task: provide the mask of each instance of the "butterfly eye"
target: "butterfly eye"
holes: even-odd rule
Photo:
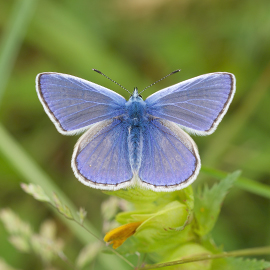
[[[142,98],[141,94],[140,96],[139,94],[138,96]]]

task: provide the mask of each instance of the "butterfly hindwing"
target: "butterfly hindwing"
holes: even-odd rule
[[[142,186],[149,188],[156,191],[170,191],[184,188],[193,182],[197,176],[201,166],[200,159],[196,145],[189,135],[184,132],[177,124],[163,119],[153,119],[146,128],[144,133],[141,166],[139,170],[139,177],[142,182]]]
[[[36,79],[36,87],[39,98],[45,110],[55,125],[58,131],[63,134],[73,134],[84,130],[89,126],[94,123],[115,117],[123,114],[126,100],[118,94],[104,87],[74,76],[58,73],[40,73]]]
[[[133,175],[129,161],[128,146],[128,142],[127,138],[128,134],[128,130],[120,120],[112,119],[100,122],[91,126],[89,130],[80,138],[75,147],[72,160],[72,167],[77,178],[84,184],[96,188],[111,190],[123,188],[130,185],[130,180],[132,179]]]
[[[185,81],[184,81],[159,91],[153,94],[146,99],[147,111],[150,115],[172,121],[180,125],[190,132],[200,135],[207,135],[213,133],[226,112],[231,102],[235,92],[235,79],[234,74],[221,72],[202,75]]]

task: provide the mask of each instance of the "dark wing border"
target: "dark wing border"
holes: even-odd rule
[[[113,184],[105,184],[97,183],[83,176],[79,171],[77,167],[76,159],[81,149],[83,149],[87,144],[91,143],[91,140],[95,139],[95,136],[101,131],[112,124],[113,120],[112,118],[111,120],[107,120],[96,123],[91,126],[89,130],[80,137],[75,146],[74,149],[71,162],[71,166],[74,173],[77,179],[83,184],[92,188],[104,190],[113,190],[113,191],[129,187],[135,185],[134,181],[135,181],[134,175],[128,180],[125,181],[121,183]]]
[[[178,83],[180,84],[185,82],[192,81],[204,76],[215,75],[220,74],[225,75],[229,75],[231,79],[231,86],[227,101],[225,102],[223,107],[219,114],[218,115],[214,120],[211,126],[208,130],[203,130],[205,131],[198,130],[184,126],[185,125],[177,124],[183,129],[189,133],[203,136],[212,134],[216,129],[219,124],[228,110],[234,96],[236,89],[236,81],[235,77],[232,73],[224,72],[217,72],[213,73],[210,73],[198,76],[185,81]],[[147,99],[151,98],[157,94],[157,93],[162,92],[162,96],[160,98],[161,98],[166,95],[167,89],[175,86],[179,84],[177,84],[161,90],[151,95],[146,99],[146,103],[147,103]],[[166,120],[173,121],[169,119],[168,119]],[[159,98],[157,98],[156,103]]]
[[[161,186],[159,186],[147,183],[141,179],[140,179],[138,175],[135,176],[138,177],[137,181],[138,185],[142,187],[143,188],[150,189],[156,192],[170,192],[183,189],[187,187],[191,184],[196,180],[198,175],[201,168],[201,162],[197,146],[196,144],[190,136],[184,131],[179,127],[179,125],[168,120],[160,119],[156,119],[166,128],[173,132],[169,135],[173,135],[186,146],[186,148],[190,150],[193,154],[197,161],[196,166],[192,174],[186,180],[181,183],[173,185]],[[184,139],[188,139],[189,144],[185,144]]]
[[[52,74],[61,76],[66,79],[73,78],[80,82],[84,84],[89,84],[93,87],[97,87],[103,90],[104,91],[109,91],[109,93],[115,95],[115,97],[119,99],[120,98],[124,100],[125,101],[124,97],[113,91],[104,87],[78,77],[66,74],[54,72],[42,72],[44,73],[39,73],[36,77],[36,91],[39,99],[46,113],[55,126],[59,133],[60,133],[64,135],[73,135],[78,134],[88,129],[90,125],[88,125],[84,127],[73,130],[68,131],[62,127],[61,123],[60,122],[51,110],[43,96],[43,94],[41,88],[40,79],[42,75],[48,75]]]

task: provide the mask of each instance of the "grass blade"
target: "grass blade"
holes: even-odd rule
[[[14,63],[16,59],[23,40],[30,21],[34,12],[36,5],[37,0],[26,0],[22,1],[18,0],[15,4],[13,9],[13,13],[11,14],[10,19],[5,28],[2,40],[0,56],[0,103],[2,98],[4,91],[12,70]]]

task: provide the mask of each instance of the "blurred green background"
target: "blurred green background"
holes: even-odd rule
[[[223,71],[234,73],[237,80],[237,88],[235,97],[227,113],[215,133],[206,137],[192,136],[198,145],[203,165],[229,172],[240,169],[244,176],[270,186],[270,93],[270,0],[253,1],[249,0],[228,1],[148,0],[75,1],[71,0],[0,0],[0,32],[1,36],[0,75],[0,208],[9,207],[37,230],[44,219],[52,218],[57,222],[58,235],[66,241],[66,253],[73,259],[84,244],[48,206],[33,199],[21,190],[19,183],[30,181],[29,175],[39,182],[42,175],[61,189],[76,207],[84,206],[88,213],[88,218],[99,233],[102,227],[100,208],[101,202],[108,197],[100,191],[89,188],[77,181],[72,172],[70,162],[73,148],[79,136],[67,137],[59,134],[45,113],[37,97],[35,89],[35,78],[38,73],[49,71],[71,74],[98,83],[115,91],[128,98],[129,94],[102,76],[92,71],[92,67],[98,69],[131,91],[136,85],[140,90],[176,69],[182,71],[146,90],[143,95],[144,98],[157,90],[186,79],[210,72]],[[270,245],[270,204],[268,199],[234,187],[226,198],[220,217],[214,231],[214,238],[218,245],[223,245],[226,251],[252,247]],[[43,269],[37,257],[19,252],[9,243],[7,232],[0,222],[0,257],[15,267],[22,269]],[[194,186],[215,180],[202,172]],[[59,269],[65,269],[62,262],[55,262]],[[96,269],[107,269],[97,263]],[[109,261],[114,256],[105,257]]]

